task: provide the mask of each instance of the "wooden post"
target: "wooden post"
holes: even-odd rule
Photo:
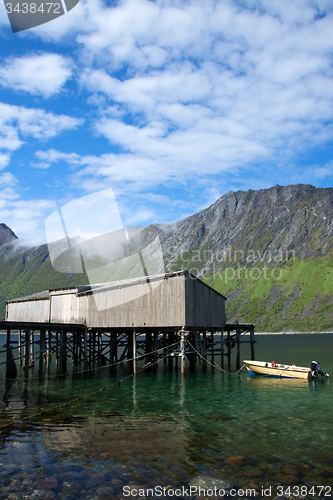
[[[216,332],[212,331],[211,334],[211,343],[212,341],[211,350],[211,360],[213,366],[214,364],[214,346],[215,348],[214,343],[214,333]],[[214,366],[211,368],[214,369]]]
[[[66,374],[67,370],[67,333],[62,325],[60,332],[60,356],[59,373],[62,374]]]
[[[227,336],[227,351],[228,365],[228,369],[232,368],[231,367],[231,345],[230,332],[228,329]]]
[[[110,373],[115,373],[117,368],[115,364],[117,361],[117,332],[110,332],[110,367],[109,369]]]
[[[6,342],[6,373],[8,370],[10,358],[10,353],[11,351],[10,346],[11,348],[10,344],[11,330],[9,329],[7,329]]]
[[[254,332],[254,328],[251,328],[250,332],[251,350],[251,360],[255,360],[255,343]]]
[[[22,357],[22,331],[20,328],[19,333],[19,339],[18,350],[18,354],[20,359],[19,360],[19,366],[22,366],[23,362]]]
[[[152,358],[154,363],[153,368],[154,371],[157,371],[158,367],[158,363],[156,363],[157,359],[157,352],[156,352],[158,348],[158,332],[156,329],[154,332],[154,351],[153,356]]]
[[[41,377],[43,376],[44,368],[44,359],[45,339],[45,329],[41,329],[40,332],[40,344],[39,365],[39,376]]]
[[[224,369],[224,331],[222,328],[221,333],[221,368]]]
[[[56,331],[56,363],[58,366],[59,362],[59,333],[60,332]]]
[[[72,364],[75,366],[77,366],[79,361],[79,350],[80,336],[80,332],[78,331],[73,331],[72,336],[73,355],[72,360]]]
[[[102,365],[102,335],[100,331],[98,331],[97,334],[97,352],[98,360],[97,358],[98,366],[100,366]]]
[[[84,370],[87,370],[88,368],[88,358],[87,333],[87,327],[85,327],[83,335],[84,335],[84,340],[83,338],[84,343],[83,347],[84,361]]]
[[[175,370],[177,373],[179,366],[178,366],[179,364],[179,356],[176,356],[175,359]],[[173,334],[174,341],[176,341],[177,337],[177,331],[174,331]]]
[[[204,360],[203,359],[202,369],[203,371],[207,371],[207,362],[205,361],[207,358],[207,342],[206,329],[204,329],[203,332],[202,349],[202,353]]]
[[[25,367],[24,365],[25,372],[25,376],[28,377],[29,375],[29,370],[30,350],[30,335],[31,333],[30,324],[27,329],[25,331]]]
[[[136,354],[136,331],[137,330],[133,329],[133,342],[132,340],[133,348],[133,373],[135,374],[137,369],[136,366]]]
[[[34,346],[34,330],[31,330],[30,337],[31,352],[30,361],[30,366],[34,366]]]
[[[184,374],[185,372],[185,332],[183,328],[181,331],[181,341],[180,345],[181,357],[181,373]]]
[[[47,346],[48,344],[47,353],[47,369],[51,368],[50,367],[51,362],[52,358],[51,350],[52,346],[52,334],[51,330],[48,330],[47,335]]]
[[[152,333],[147,331],[145,337],[146,337],[145,350],[145,351],[147,355],[145,358],[145,362],[147,363],[151,361],[152,360],[152,356],[151,352],[153,351],[152,342]]]
[[[96,332],[94,331],[91,332],[92,336],[92,359],[93,367],[95,367],[96,357]]]
[[[239,328],[238,323],[237,321],[236,334],[236,345],[237,349],[236,362],[236,370],[239,370],[240,368],[240,337],[241,339],[240,332],[240,326]]]
[[[169,356],[168,361],[168,367],[169,371],[172,371],[173,369],[173,357]],[[169,332],[168,337],[169,341],[169,345],[172,345],[174,342],[173,332]]]

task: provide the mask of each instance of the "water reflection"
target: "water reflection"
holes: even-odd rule
[[[203,375],[201,368],[183,376],[178,372],[141,373],[112,389],[107,387],[123,376],[120,368],[117,375],[109,376],[107,370],[88,376],[79,375],[61,379],[19,381],[4,383],[1,387],[0,409],[3,422],[31,415],[42,409],[53,408],[82,395],[83,400],[31,419],[24,425],[11,426],[6,433],[1,433],[0,448],[0,461],[8,467],[5,476],[0,472],[3,495],[17,491],[22,495],[33,495],[34,489],[52,490],[56,498],[120,498],[122,486],[129,483],[148,485],[165,482],[171,485],[187,484],[193,476],[204,475],[231,479],[238,484],[333,484],[333,447],[330,437],[333,432],[331,416],[331,388],[328,381],[310,381],[295,379],[248,378],[247,374],[225,374],[208,370]],[[29,468],[29,483],[24,483],[27,463]],[[103,488],[112,488],[113,493],[105,493]],[[91,394],[105,386],[107,390]]]

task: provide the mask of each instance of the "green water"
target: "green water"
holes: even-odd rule
[[[148,487],[161,486],[186,486],[196,476],[210,476],[221,480],[228,479],[241,488],[257,488],[259,499],[261,487],[273,486],[272,498],[276,495],[277,487],[302,486],[310,492],[311,486],[325,486],[324,490],[315,489],[307,498],[330,498],[333,485],[333,459],[332,380],[309,381],[258,377],[250,378],[246,372],[225,374],[209,368],[205,374],[199,364],[194,372],[187,371],[183,378],[179,372],[167,372],[162,361],[157,373],[141,373],[115,387],[110,385],[128,374],[125,365],[111,378],[106,368],[93,374],[25,381],[21,379],[9,384],[1,380],[0,425],[14,422],[0,430],[0,499],[33,498],[99,499],[124,498],[123,489],[125,485]],[[256,359],[308,366],[313,358],[320,362],[323,370],[333,373],[333,335],[286,335],[282,336],[257,336]],[[242,346],[242,359],[249,358],[248,350]],[[83,398],[66,406],[60,406],[79,397]],[[59,406],[56,410],[37,415],[42,410],[49,410]]]

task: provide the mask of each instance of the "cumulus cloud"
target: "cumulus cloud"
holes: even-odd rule
[[[21,57],[11,58],[7,58],[2,66],[0,66],[0,84],[5,87],[9,87],[16,91],[21,91],[39,95],[47,98],[61,90],[67,80],[71,77],[72,69],[72,63],[70,59],[57,54],[48,53],[42,54],[34,54]]]
[[[56,136],[65,130],[69,130],[78,127],[82,120],[65,115],[57,115],[51,112],[47,112],[42,109],[29,108],[22,106],[16,106],[3,103],[0,102],[0,148],[11,150],[17,150],[23,143],[22,139],[30,136],[40,141],[46,140]]]
[[[94,125],[96,132],[107,138],[112,146],[118,146],[132,160],[134,155],[151,166],[157,164],[164,174],[155,175],[157,185],[161,178],[182,180],[185,174],[190,178],[202,180],[202,176],[229,172],[236,176],[239,169],[251,175],[257,175],[255,164],[278,164],[309,147],[319,147],[327,143],[332,135],[333,93],[331,59],[333,40],[330,34],[333,21],[333,5],[326,1],[295,0],[292,5],[286,1],[244,1],[241,8],[237,2],[172,2],[147,2],[143,0],[125,0],[116,7],[104,9],[98,8],[91,15],[91,25],[78,38],[91,62],[81,76],[81,84],[89,91],[101,95],[124,112],[119,116],[110,116],[102,112]],[[276,168],[272,169],[271,177],[276,179]],[[115,70],[127,68],[120,76]],[[100,65],[92,62],[100,58]]]
[[[47,214],[55,208],[56,204],[54,201],[45,199],[37,199],[23,200],[17,189],[18,185],[18,180],[14,175],[8,172],[5,172],[0,175],[0,220],[5,222],[15,233],[18,237],[23,239],[22,243],[27,243],[30,245],[37,245],[45,242],[44,226],[43,222]]]

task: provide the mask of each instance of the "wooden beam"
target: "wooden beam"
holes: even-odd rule
[[[43,376],[44,368],[44,359],[45,339],[45,329],[41,329],[40,332],[40,342],[39,347],[40,345],[39,364],[39,376],[41,377]]]
[[[250,329],[250,333],[251,351],[251,360],[255,360],[255,343],[254,332],[254,328],[252,328]]]
[[[240,368],[240,328],[237,324],[236,333],[236,347],[237,351],[236,360],[236,370],[239,370]]]

